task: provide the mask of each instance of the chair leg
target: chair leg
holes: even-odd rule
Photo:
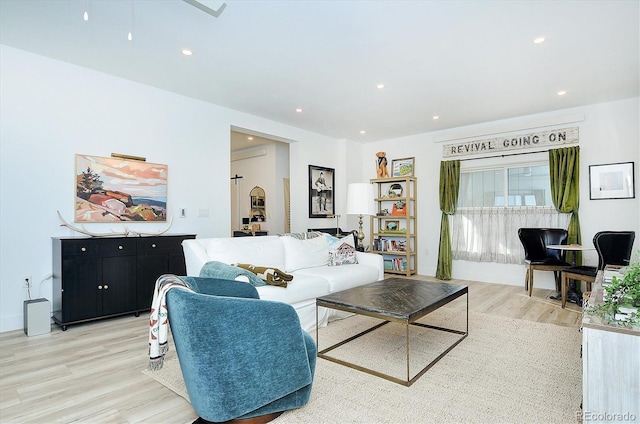
[[[531,272],[529,268],[526,269],[525,280],[525,291],[527,291],[529,286],[529,276],[530,272]]]
[[[534,271],[535,270],[531,269],[529,271],[529,297],[533,296],[532,295],[533,286],[534,276]]]
[[[552,271],[554,272],[554,276],[556,291],[557,292],[561,291],[561,275],[560,271]]]
[[[563,275],[562,274],[561,291],[561,295],[562,301],[561,305],[562,309],[565,309],[567,298],[567,293],[568,289],[569,279],[567,276]]]

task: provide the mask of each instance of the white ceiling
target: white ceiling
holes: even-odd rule
[[[0,43],[337,138],[367,141],[381,140],[582,105],[640,96],[639,0],[607,1],[238,1],[230,0],[218,19],[185,2],[177,0],[0,0]],[[533,38],[545,35],[546,42],[534,45]],[[194,50],[190,58],[180,53],[184,47]],[[89,21],[82,20],[85,9],[89,12]],[[557,96],[557,91],[566,89],[567,95]],[[386,84],[384,89],[376,89],[378,83]],[[126,40],[131,28],[133,41]]]

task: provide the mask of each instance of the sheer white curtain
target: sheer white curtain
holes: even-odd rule
[[[521,264],[524,259],[524,251],[518,236],[518,229],[527,227],[540,228],[567,228],[570,215],[557,212],[554,207],[484,207],[480,208],[459,208],[454,215],[449,217],[452,241],[452,251],[453,259],[470,261]]]

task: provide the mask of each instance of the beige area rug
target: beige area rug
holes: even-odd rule
[[[581,384],[580,333],[575,329],[472,312],[469,316],[469,335],[409,388],[323,359],[318,359],[311,399],[305,407],[282,414],[274,423],[509,423],[575,423],[581,400]],[[330,354],[399,378],[406,378],[405,329],[401,324],[392,323],[334,350]],[[410,335],[412,377],[460,335],[411,326]],[[366,317],[354,316],[321,328],[319,337],[321,350],[381,321]],[[188,400],[177,360],[166,361],[164,369],[158,372],[142,371]],[[464,312],[449,308],[442,308],[419,321],[464,331]]]

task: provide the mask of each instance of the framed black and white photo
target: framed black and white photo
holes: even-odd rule
[[[634,162],[612,163],[611,164],[589,165],[590,200],[615,199],[628,199],[635,198],[634,177]]]
[[[333,217],[335,213],[335,208],[334,201],[335,197],[334,186],[335,182],[334,169],[312,165],[309,165],[309,218],[322,218]]]

